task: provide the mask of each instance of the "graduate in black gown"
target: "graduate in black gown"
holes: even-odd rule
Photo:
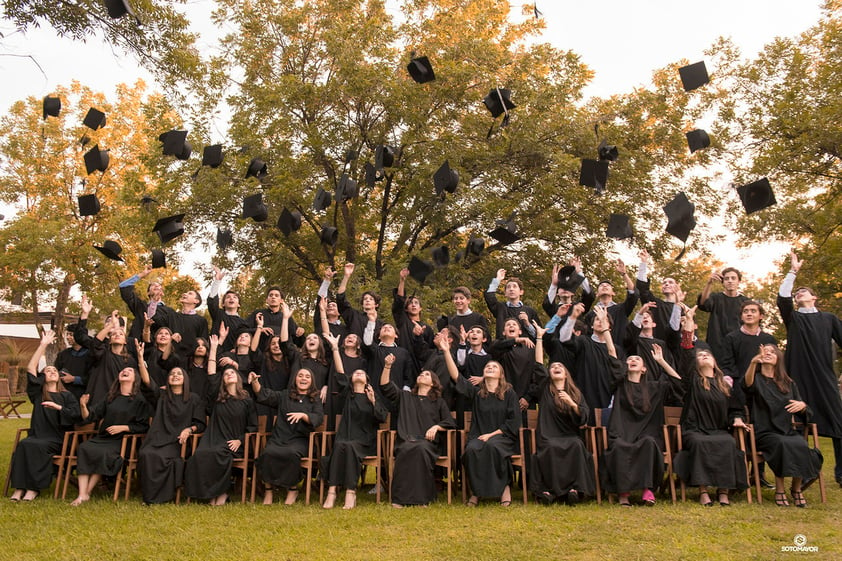
[[[520,322],[512,317],[505,320],[502,332],[504,337],[494,340],[490,346],[491,357],[500,363],[508,382],[512,387],[518,399],[520,409],[524,411],[530,407],[534,408],[534,403],[530,403],[529,396],[534,384],[535,363],[534,358],[534,352],[535,344],[534,339],[523,335]],[[533,324],[531,332],[535,333],[535,328]]]
[[[214,265],[214,277],[206,300],[208,309],[212,321],[211,333],[220,335],[220,327],[225,325],[227,336],[220,343],[220,352],[228,352],[235,347],[237,335],[244,329],[248,327],[246,320],[239,315],[240,305],[239,293],[230,289],[224,293],[220,302],[219,289],[225,273]]]
[[[369,362],[362,354],[361,349],[362,338],[353,333],[349,333],[345,326],[331,321],[331,318],[338,318],[338,310],[334,302],[332,307],[326,297],[320,296],[317,306],[319,321],[324,345],[328,345],[326,335],[329,334],[339,338],[340,353],[345,371],[350,372],[361,369],[371,376],[368,370]],[[326,412],[328,416],[327,429],[331,431],[336,430],[334,424],[336,415],[344,410],[344,394],[340,390],[335,373],[335,361],[330,361],[330,370],[328,376],[328,399],[326,405]]]
[[[680,424],[682,432],[682,449],[674,458],[674,470],[685,484],[699,487],[700,503],[704,506],[713,506],[708,487],[714,487],[719,505],[729,506],[729,489],[743,490],[748,487],[746,474],[745,453],[739,450],[729,430],[733,427],[746,427],[743,417],[743,409],[718,366],[712,352],[706,347],[695,349],[693,338],[695,329],[694,308],[687,311],[682,321],[682,350],[681,371],[684,400]]]
[[[639,251],[640,259],[636,282],[636,289],[639,294],[641,303],[653,302],[656,304],[652,311],[655,322],[654,337],[662,340],[668,345],[668,349],[674,356],[678,354],[678,349],[680,337],[680,320],[685,293],[681,289],[679,283],[673,277],[667,277],[662,280],[661,287],[663,298],[656,297],[651,290],[647,271],[649,255],[646,250]]]
[[[459,286],[453,289],[452,300],[455,310],[455,314],[447,318],[447,325],[451,325],[455,327],[459,330],[463,329],[468,330],[474,326],[481,326],[488,334],[488,322],[486,316],[471,310],[470,306],[472,298],[472,294],[469,288],[464,286]]]
[[[484,295],[486,303],[490,312],[495,319],[497,340],[504,337],[504,325],[507,319],[513,318],[519,322],[521,331],[534,340],[535,332],[532,322],[538,320],[537,312],[531,307],[524,304],[521,299],[524,293],[523,284],[517,277],[506,278],[506,269],[499,269]],[[497,299],[496,293],[503,280],[507,280],[504,286],[505,302]]]
[[[468,506],[477,506],[480,498],[499,498],[501,506],[510,506],[513,475],[511,457],[518,452],[519,432],[521,425],[521,414],[517,395],[505,377],[502,365],[496,361],[489,361],[484,368],[482,379],[478,385],[473,385],[460,375],[450,351],[450,340],[446,337],[438,337],[437,341],[443,353],[450,377],[458,392],[470,399],[472,415],[471,425],[462,459],[462,463],[473,493],[467,502]]]
[[[792,420],[794,415],[808,423],[813,412],[802,399],[797,384],[786,373],[783,353],[774,345],[763,345],[752,360],[743,380],[744,389],[753,400],[753,423],[757,448],[763,453],[766,462],[775,474],[775,504],[784,507],[789,506],[785,488],[785,477],[792,477],[790,493],[795,505],[804,508],[807,504],[802,491],[802,482],[817,478],[823,462],[820,451],[809,447],[802,434],[793,427]]]
[[[166,385],[168,374],[175,367],[183,367],[187,364],[184,358],[176,352],[176,346],[171,329],[165,326],[159,327],[154,336],[154,343],[150,330],[151,323],[147,320],[143,330],[143,338],[145,353],[142,359],[146,362],[149,375],[152,381],[160,387]]]
[[[169,371],[164,390],[152,380],[145,365],[142,361],[139,368],[142,382],[141,391],[149,404],[155,411],[150,428],[138,452],[138,469],[143,500],[145,504],[166,503],[175,499],[177,488],[182,484],[185,462],[181,455],[182,446],[189,441],[192,434],[205,430],[205,400],[190,389],[190,380],[183,368],[177,366]],[[143,356],[143,348],[139,343],[138,354]]]
[[[614,356],[612,341],[608,346],[612,361],[612,388],[614,392],[614,401],[608,427],[609,446],[604,455],[604,461],[601,465],[604,488],[609,492],[617,492],[621,506],[630,506],[630,491],[642,488],[642,501],[649,506],[654,505],[655,501],[653,490],[661,484],[664,472],[663,441],[662,427],[664,422],[663,409],[665,399],[670,392],[680,393],[680,379],[677,373],[664,359],[662,349],[658,346],[653,347],[654,358],[668,375],[657,381],[650,380],[645,376],[646,368],[641,357],[634,355],[627,357],[625,370]]]
[[[537,500],[545,504],[563,500],[571,506],[588,496],[595,496],[595,484],[593,460],[582,436],[582,427],[587,424],[589,408],[567,368],[560,362],[551,362],[548,375],[545,369],[540,376],[541,382],[537,385],[535,398],[539,405],[536,440],[537,448],[528,480],[530,488]],[[542,342],[545,329],[538,327],[535,354],[536,364],[543,370],[543,355]]]
[[[149,420],[152,410],[140,393],[140,377],[134,368],[128,367],[120,371],[106,398],[88,409],[89,394],[83,395],[80,401],[81,418],[83,423],[95,423],[101,420],[97,434],[80,445],[77,452],[77,467],[79,494],[70,505],[77,506],[89,500],[91,493],[103,476],[117,475],[122,468],[124,459],[119,455],[124,434],[146,433],[149,427]]]
[[[673,368],[678,367],[669,347],[675,347],[674,343],[669,345],[664,341],[654,337],[655,321],[652,309],[655,305],[654,301],[642,305],[632,321],[627,324],[623,344],[627,355],[637,355],[644,359],[648,375],[654,379],[658,379],[665,375],[658,364],[653,360],[651,352],[654,344],[661,346],[664,356]]]
[[[336,299],[338,310],[350,333],[354,333],[363,339],[366,328],[375,333],[379,333],[383,322],[378,315],[381,299],[380,295],[372,291],[364,291],[360,298],[361,310],[354,309],[348,300],[346,292],[350,278],[355,269],[355,263],[345,263],[343,277],[337,290]]]
[[[197,395],[202,402],[205,409],[208,401],[208,377],[207,373],[208,361],[210,349],[208,339],[198,338],[196,342],[196,346],[191,356],[188,357],[185,371],[189,381],[190,392]]]
[[[216,354],[221,334],[219,338],[211,337],[211,348],[208,367],[209,383],[209,392],[216,397],[210,403],[211,412],[209,423],[196,449],[188,460],[185,469],[185,493],[191,498],[209,500],[212,506],[223,506],[227,500],[231,484],[231,478],[234,458],[242,458],[246,434],[257,430],[257,417],[254,402],[243,388],[240,373],[232,366],[223,367],[221,375],[217,373]]]
[[[277,417],[271,434],[268,438],[260,456],[255,461],[265,486],[263,505],[270,505],[273,500],[273,487],[286,490],[285,505],[294,505],[299,492],[297,487],[302,478],[301,459],[307,454],[310,434],[317,427],[321,425],[324,417],[322,403],[311,371],[302,367],[297,371],[290,388],[286,390],[276,391],[261,386],[258,376],[253,372],[249,374],[249,381],[255,394],[257,403],[274,408]],[[310,485],[311,481],[305,481],[303,485]]]
[[[436,459],[441,455],[443,443],[439,433],[456,427],[445,402],[441,397],[441,385],[436,374],[426,370],[417,375],[413,390],[401,390],[390,378],[390,370],[395,359],[393,354],[385,357],[380,379],[381,390],[386,398],[397,405],[398,414],[394,464],[391,487],[391,505],[397,508],[410,505],[426,505],[436,499],[434,471]]]
[[[777,302],[783,321],[787,329],[786,366],[787,372],[797,384],[805,400],[810,406],[819,435],[831,438],[835,459],[834,475],[837,483],[842,487],[842,397],[839,390],[839,382],[834,367],[836,353],[833,342],[842,349],[842,320],[833,314],[817,310],[817,296],[814,290],[804,287],[793,288],[796,275],[804,262],[791,252],[791,268],[780,287]]]
[[[339,337],[325,332],[324,336],[332,348],[334,372],[338,385],[341,389],[343,408],[341,421],[337,430],[331,453],[321,458],[320,463],[321,477],[327,481],[328,491],[323,507],[327,510],[334,507],[337,496],[337,491],[340,486],[345,488],[344,509],[350,509],[356,507],[356,489],[361,474],[362,460],[367,456],[376,455],[378,431],[380,424],[386,421],[389,412],[382,401],[378,399],[365,370],[359,368],[352,371],[350,378],[345,372],[344,363],[339,346]]]
[[[697,301],[698,310],[710,313],[705,340],[710,347],[717,362],[721,364],[725,358],[724,340],[728,334],[740,328],[741,305],[750,298],[740,293],[741,272],[735,268],[727,267],[720,273],[715,272],[711,274]],[[712,292],[713,286],[717,283],[722,284],[723,292]]]
[[[65,338],[67,347],[59,352],[55,360],[55,366],[61,374],[61,380],[65,388],[72,393],[78,399],[85,391],[88,381],[89,372],[92,364],[92,357],[89,349],[83,347],[76,342],[74,335],[76,328],[76,324],[66,325]]]
[[[300,350],[290,339],[290,333],[292,314],[292,310],[286,303],[282,303],[281,310],[283,317],[280,330],[280,344],[283,352],[290,362],[292,371],[296,372],[301,369],[306,369],[313,374],[313,384],[323,405],[327,403],[329,363],[323,339],[320,335],[313,333],[307,334]]]
[[[409,274],[409,268],[403,268],[399,274],[399,281],[394,293],[392,309],[392,314],[398,334],[397,343],[409,351],[413,358],[415,371],[420,371],[431,350],[435,350],[433,339],[435,334],[432,328],[424,322],[421,316],[422,308],[420,299],[413,294],[406,296],[406,278]]]
[[[11,459],[10,476],[10,484],[15,490],[10,498],[13,501],[32,501],[38,496],[41,490],[49,487],[53,476],[53,455],[60,452],[65,432],[73,429],[73,424],[79,420],[79,405],[75,395],[65,389],[61,381],[59,370],[54,366],[47,366],[41,373],[37,372],[38,363],[48,347],[55,341],[55,335],[51,330],[44,333],[38,348],[28,363],[27,394],[33,406],[28,436],[19,441]]]

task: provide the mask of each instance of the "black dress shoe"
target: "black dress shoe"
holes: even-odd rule
[[[760,475],[760,483],[761,487],[768,489],[772,489],[775,488],[775,485],[766,480],[764,475]]]

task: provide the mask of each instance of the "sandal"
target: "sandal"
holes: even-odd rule
[[[786,493],[782,492],[775,492],[775,504],[780,507],[789,507],[790,505],[787,500]]]
[[[327,492],[326,498],[323,504],[323,509],[331,509],[335,506],[335,502],[337,497],[337,492],[334,490]]]
[[[730,506],[729,495],[728,490],[724,489],[718,489],[717,492],[719,505],[724,507],[726,506]]]
[[[802,491],[795,491],[791,489],[790,492],[796,507],[801,508],[807,508],[807,503]]]
[[[343,510],[348,510],[356,508],[356,490],[347,490],[346,492],[345,501],[343,506]]]
[[[619,496],[619,505],[625,507],[630,507],[632,506],[629,500],[630,494],[631,493],[620,493]]]
[[[474,507],[478,506],[478,497],[474,496],[472,496],[465,502],[466,506],[470,507]]]
[[[713,502],[710,497],[708,492],[706,490],[705,492],[701,492],[699,496],[699,501],[702,506],[707,507],[711,507],[713,506]]]

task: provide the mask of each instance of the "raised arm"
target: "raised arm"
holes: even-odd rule
[[[27,367],[27,372],[36,377],[38,373],[38,365],[42,356],[44,356],[47,347],[55,341],[55,332],[48,330],[44,332],[38,347],[31,357]]]
[[[259,348],[260,340],[264,326],[264,318],[263,313],[259,312],[255,314],[255,323],[256,327],[255,332],[252,338],[250,348],[252,352],[256,352]]]
[[[450,351],[450,342],[444,329],[437,338],[438,347],[442,350],[446,366],[451,379],[454,382],[458,382],[459,376],[458,368]]]
[[[355,263],[346,263],[344,266],[344,273],[336,294],[345,294],[349,280],[355,269]]]

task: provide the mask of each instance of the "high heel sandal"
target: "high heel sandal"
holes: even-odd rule
[[[795,491],[791,489],[790,492],[796,507],[801,508],[807,508],[807,503],[802,491]]]
[[[727,489],[718,489],[717,491],[718,501],[720,505],[724,507],[726,506],[730,506],[729,494]]]
[[[775,504],[780,507],[789,507],[790,505],[784,492],[775,492]]]
[[[699,500],[700,504],[705,507],[711,507],[713,506],[713,502],[710,497],[709,493],[706,491],[700,493]]]
[[[356,504],[356,491],[346,491],[345,504],[344,502],[343,509],[347,510],[355,508]]]
[[[323,505],[323,509],[330,509],[334,507],[337,496],[336,490],[328,490],[325,501]]]

